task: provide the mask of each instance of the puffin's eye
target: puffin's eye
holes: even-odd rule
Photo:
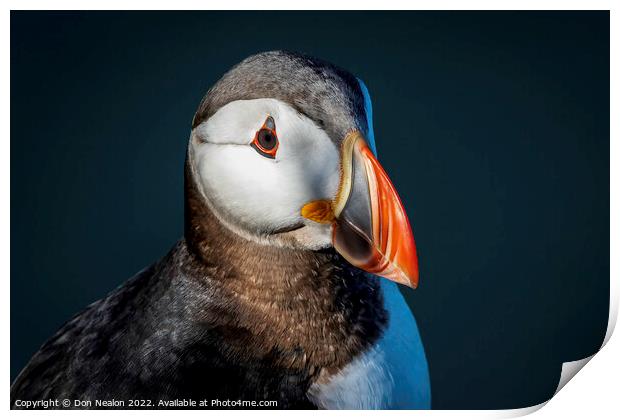
[[[266,129],[261,129],[258,134],[258,142],[261,147],[266,150],[271,150],[276,147],[277,143],[277,138],[270,130]]]
[[[279,145],[278,139],[275,128],[275,123],[272,117],[270,115],[266,120],[261,129],[257,131],[251,145],[259,154],[268,158],[274,159]]]

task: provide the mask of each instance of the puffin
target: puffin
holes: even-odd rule
[[[430,409],[431,399],[429,375],[423,344],[413,315],[397,284],[415,288],[418,283],[418,258],[411,226],[396,189],[377,159],[372,120],[372,102],[366,85],[351,73],[321,59],[286,51],[269,51],[250,56],[226,72],[202,98],[192,122],[184,168],[184,235],[165,256],[69,320],[41,347],[11,385],[11,407],[24,408],[24,401],[90,401],[90,408],[112,401],[124,408],[165,408],[181,401],[202,401],[200,408],[227,408],[221,401],[246,402],[249,406],[288,409]]]

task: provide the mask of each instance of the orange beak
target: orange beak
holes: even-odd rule
[[[342,143],[341,158],[341,176],[338,194],[332,202],[322,201],[308,203],[302,210],[302,215],[313,220],[333,224],[333,244],[337,252],[353,265],[368,272],[414,288],[418,285],[418,263],[415,243],[409,222],[401,201],[387,174],[369,148],[362,134],[358,130],[348,134]]]

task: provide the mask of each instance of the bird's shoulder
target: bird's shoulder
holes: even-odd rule
[[[254,355],[245,343],[253,338],[250,333],[228,321],[234,308],[221,307],[221,300],[210,298],[209,279],[186,279],[178,261],[184,255],[176,250],[161,261],[140,272],[104,298],[90,305],[67,322],[42,346],[18,376],[11,388],[11,401],[14,406],[16,400],[75,399],[114,399],[124,400],[128,398],[170,399],[183,398],[257,399],[262,391],[279,396],[282,405],[299,407],[312,406],[305,395],[307,378],[294,372],[275,371],[269,363],[270,358]]]
[[[111,343],[118,339],[126,329],[122,327],[140,304],[140,291],[153,275],[154,267],[150,266],[137,274],[107,296],[89,305],[66,322],[41,346],[15,380],[11,388],[11,401],[15,398],[37,400],[71,395],[77,388],[86,389],[93,373],[104,369],[113,361],[109,351]]]

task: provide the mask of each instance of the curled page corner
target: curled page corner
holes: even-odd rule
[[[609,314],[606,333],[600,348],[593,354],[585,358],[579,360],[563,363],[560,377],[558,385],[554,393],[554,396],[602,349],[608,342],[612,335],[616,325],[618,309],[618,295],[619,291],[617,286],[614,281],[610,281],[610,297]]]
[[[526,416],[539,410],[545,406],[582,368],[595,356],[593,355],[579,360],[568,362],[563,362],[560,377],[558,385],[551,398],[539,404],[524,408],[504,410],[499,411],[494,418],[514,418]]]
[[[553,395],[550,399],[539,404],[524,408],[503,410],[494,411],[494,418],[513,418],[525,416],[541,409],[594,357],[608,342],[612,335],[617,321],[618,305],[618,297],[619,291],[614,282],[610,282],[610,300],[609,315],[606,333],[600,348],[593,354],[585,358],[573,361],[563,363],[562,366],[559,382]]]
[[[558,385],[554,393],[554,396],[584,367],[594,356],[596,353],[588,357],[578,360],[563,363],[560,377]]]

